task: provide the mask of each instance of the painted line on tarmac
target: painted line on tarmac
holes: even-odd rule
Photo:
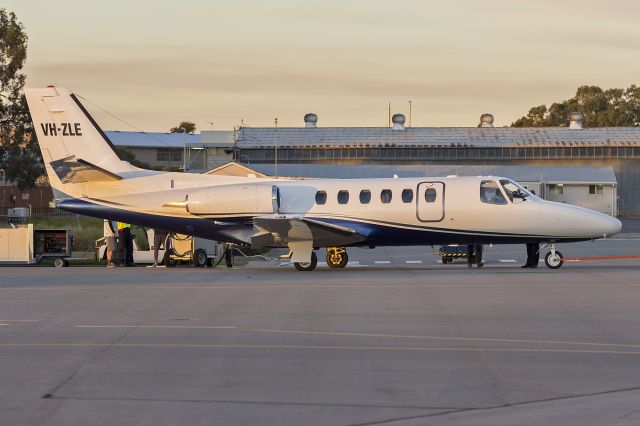
[[[4,319],[0,319],[0,322],[6,323],[7,322],[13,323],[14,322],[37,322],[40,320],[28,319],[18,320]]]
[[[408,264],[421,264],[424,262],[421,260],[406,260],[405,263]]]
[[[10,326],[10,324],[4,323],[0,323],[0,326]]]
[[[518,261],[514,259],[500,259],[499,262],[504,263],[515,263]]]
[[[182,326],[174,325],[176,326],[166,325],[76,325],[73,327],[80,328],[138,328],[161,329],[238,329],[234,326]]]
[[[322,345],[268,345],[246,344],[182,344],[160,343],[86,343],[82,342],[74,343],[0,343],[0,347],[110,347],[133,348],[167,348],[186,349],[190,348],[213,349],[242,349],[305,350],[332,350],[355,351],[393,351],[416,352],[485,352],[508,353],[555,353],[568,354],[627,355],[640,356],[640,351],[589,350],[575,349],[549,349],[527,348],[482,348],[460,347],[430,347],[408,346],[344,346]]]
[[[391,261],[386,260],[380,261],[381,260],[378,260],[374,261],[374,264],[391,264]]]
[[[253,328],[230,326],[210,326],[188,325],[181,326],[159,325],[75,325],[76,328],[126,328],[169,329],[224,329],[244,332],[259,333],[286,334],[309,335],[335,336],[388,338],[395,339],[420,340],[439,340],[465,342],[502,343],[537,344],[569,345],[574,346],[594,346],[609,347],[640,348],[640,344],[597,342],[539,339],[517,339],[495,338],[469,337],[437,336],[411,335],[398,334],[378,333],[341,332],[333,331],[315,331]]]
[[[534,339],[515,339],[493,338],[458,337],[440,336],[402,335],[393,334],[367,333],[318,331],[289,330],[267,329],[238,328],[237,331],[244,331],[270,333],[295,334],[312,335],[340,336],[359,337],[374,337],[404,339],[429,340],[438,340],[476,342],[520,343],[535,344],[548,344],[563,345],[586,346],[627,347],[625,348],[640,348],[640,344],[626,344],[595,342],[554,340]]]

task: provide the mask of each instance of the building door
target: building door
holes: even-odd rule
[[[421,182],[417,188],[417,218],[423,222],[437,222],[443,220],[444,216],[444,196],[445,186],[443,182]]]

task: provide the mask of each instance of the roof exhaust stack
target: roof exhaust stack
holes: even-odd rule
[[[484,128],[493,128],[494,117],[493,115],[489,113],[481,114],[479,127]]]
[[[583,127],[583,113],[579,112],[571,112],[569,115],[569,128],[572,129],[582,129]]]
[[[318,116],[314,113],[307,113],[304,117],[305,124],[305,128],[316,128],[317,126]]]
[[[395,130],[404,130],[405,128],[404,123],[405,125],[405,115],[403,114],[394,114],[392,117],[392,129]]]

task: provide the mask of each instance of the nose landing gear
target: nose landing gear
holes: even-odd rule
[[[330,268],[337,269],[343,268],[347,265],[348,261],[348,255],[345,248],[341,247],[327,247],[326,252],[327,250],[326,258],[327,264]]]
[[[556,269],[560,268],[563,264],[563,254],[555,249],[555,244],[549,244],[550,252],[547,253],[545,257],[545,264],[548,268],[552,269]]]

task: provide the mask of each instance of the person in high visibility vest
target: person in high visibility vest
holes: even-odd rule
[[[134,266],[133,253],[133,237],[131,231],[131,225],[127,223],[122,222],[118,222],[118,226],[119,242],[121,246],[121,253],[123,254],[122,261],[125,266]]]

